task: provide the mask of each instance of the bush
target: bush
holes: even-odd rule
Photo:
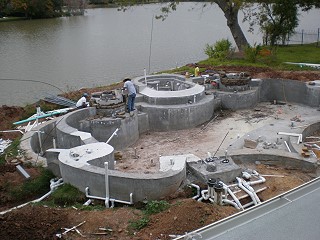
[[[149,201],[146,206],[145,211],[145,213],[149,215],[159,213],[169,208],[169,203],[165,201]]]
[[[129,221],[130,225],[129,223],[129,229],[138,230],[140,230],[147,226],[149,222],[149,218],[146,216],[142,217],[142,218],[135,221]]]
[[[264,46],[258,45],[255,44],[253,47],[249,46],[246,47],[244,53],[245,51],[245,56],[246,60],[252,63],[256,63],[258,61],[262,62],[266,64],[270,64],[276,60],[276,53],[275,48],[271,50]]]
[[[75,204],[79,202],[84,202],[85,200],[86,199],[84,194],[70,184],[64,184],[58,188],[52,193],[50,198],[53,202],[55,204],[65,206],[69,206]]]
[[[255,43],[253,47],[252,47],[249,45],[247,45],[244,51],[246,60],[248,60],[250,62],[255,63],[257,61],[259,54],[262,49],[261,45],[260,44],[256,45]]]
[[[223,39],[218,41],[213,45],[206,44],[205,49],[204,51],[206,55],[208,55],[209,58],[214,58],[219,60],[222,61],[228,58],[234,51],[234,50],[232,47],[232,43],[227,39]]]

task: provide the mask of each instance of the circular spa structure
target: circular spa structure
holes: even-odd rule
[[[177,130],[197,126],[209,120],[213,116],[214,108],[214,95],[206,95],[205,91],[205,87],[194,83],[190,80],[187,80],[184,76],[172,74],[160,74],[141,77],[138,77],[132,80],[140,96],[137,100],[136,104],[139,110],[148,115],[150,130],[160,131]]]

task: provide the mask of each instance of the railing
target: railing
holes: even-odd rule
[[[320,28],[319,28],[315,30],[305,30],[303,29],[297,30],[293,33],[287,36],[284,36],[283,39],[280,40],[276,43],[279,45],[300,44],[302,45],[305,44],[315,43],[317,48],[318,47],[320,46]],[[264,39],[264,43],[269,42],[267,41],[269,36],[265,36]]]
[[[303,44],[316,43],[317,48],[319,46],[320,36],[320,28],[316,29],[318,30],[309,31],[301,30],[296,31],[287,38],[286,43],[289,44],[299,44],[299,42],[302,46]]]

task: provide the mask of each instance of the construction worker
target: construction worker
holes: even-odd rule
[[[197,77],[200,75],[200,70],[197,64],[195,66],[194,72],[194,76]]]
[[[78,109],[85,108],[89,106],[89,102],[87,102],[87,100],[89,96],[87,93],[84,93],[81,98],[77,101],[76,106]]]
[[[136,94],[136,90],[134,84],[132,83],[130,78],[127,78],[123,80],[124,84],[124,90],[125,88],[128,92],[127,108],[130,115],[131,116],[135,115],[134,114],[134,105]]]

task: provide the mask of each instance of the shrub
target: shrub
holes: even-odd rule
[[[218,41],[213,45],[206,44],[204,51],[206,55],[208,55],[209,58],[214,58],[222,61],[228,58],[234,51],[234,50],[232,47],[232,43],[227,39],[223,39]]]
[[[146,206],[145,211],[145,213],[149,215],[159,213],[169,208],[169,203],[165,201],[149,201]]]
[[[85,195],[76,188],[69,184],[64,184],[58,188],[52,193],[50,198],[51,198],[54,204],[65,206],[69,206],[77,203],[78,202],[84,202],[85,200]]]
[[[129,221],[130,225],[129,223],[129,228],[135,230],[140,230],[148,225],[149,221],[149,218],[146,216],[142,217],[142,218],[135,221]]]
[[[245,52],[245,56],[246,60],[248,60],[250,62],[255,63],[257,60],[259,56],[259,54],[262,49],[261,45],[259,43],[257,46],[255,43],[253,47],[252,47],[249,45],[247,45],[244,52]]]

